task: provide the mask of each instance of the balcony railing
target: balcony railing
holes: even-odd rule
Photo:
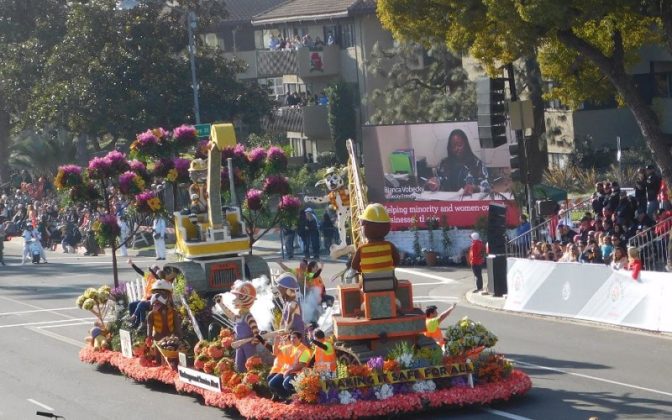
[[[297,75],[303,78],[330,76],[338,75],[340,72],[340,48],[334,45],[317,48],[302,47],[297,50],[258,50],[256,56],[256,61],[257,77],[261,78],[274,77],[279,77],[285,75]]]
[[[272,77],[279,77],[285,75],[292,75],[298,73],[297,58],[297,51],[292,50],[271,51],[261,50],[257,52],[257,77],[261,78]]]
[[[289,131],[296,132],[300,132],[307,137],[319,139],[327,139],[331,136],[327,120],[328,114],[327,106],[311,105],[305,106],[291,106],[281,107],[274,110],[272,118],[268,118],[264,124],[265,128],[271,132],[285,132]]]

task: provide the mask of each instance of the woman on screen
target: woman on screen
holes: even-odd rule
[[[465,132],[459,129],[455,129],[450,133],[447,148],[447,157],[441,160],[437,169],[437,175],[440,181],[440,190],[445,191],[457,191],[463,188],[465,193],[480,192],[483,180],[487,186],[488,170],[483,164],[473,153]]]

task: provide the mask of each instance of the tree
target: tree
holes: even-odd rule
[[[65,29],[65,14],[64,2],[60,0],[0,0],[0,64],[0,125],[0,185],[9,181],[9,161],[10,135],[17,118],[21,115],[29,100],[33,84],[39,79],[44,61],[42,57],[58,43]]]
[[[375,89],[366,99],[375,109],[369,121],[374,124],[390,124],[407,122],[430,122],[471,119],[476,119],[476,98],[475,85],[468,80],[467,75],[462,66],[461,58],[454,55],[441,43],[434,43],[425,51],[423,47],[414,43],[402,43],[388,50],[381,49],[378,44],[374,45],[367,67],[372,74],[387,79],[389,83],[382,89]]]
[[[109,134],[114,138],[132,138],[134,134],[149,126],[176,126],[185,121],[194,121],[190,67],[186,47],[188,42],[185,17],[188,10],[195,11],[198,18],[198,29],[213,24],[226,15],[221,2],[217,0],[172,2],[170,8],[161,0],[143,0],[138,6],[128,10],[118,11],[115,0],[91,0],[85,4],[73,4],[67,11],[67,26],[60,45],[49,52],[41,81],[32,91],[29,112],[23,120],[25,126],[53,124],[65,126],[71,132],[94,138]],[[247,84],[236,79],[236,74],[242,71],[241,63],[225,58],[222,53],[203,45],[200,37],[196,37],[201,116],[206,122],[241,120],[254,128],[261,115],[269,112],[271,105],[267,94],[257,84]]]
[[[644,45],[661,42],[672,53],[672,0],[634,2],[629,0],[599,1],[570,0],[561,2],[550,0],[505,0],[493,1],[471,0],[436,2],[428,0],[380,0],[378,4],[378,13],[384,26],[392,31],[395,37],[413,39],[443,39],[450,48],[457,51],[465,51],[481,61],[492,74],[504,63],[512,62],[522,57],[538,57],[543,77],[558,82],[549,95],[558,98],[573,107],[586,100],[605,100],[616,95],[620,102],[629,107],[667,183],[672,183],[672,161],[670,157],[669,136],[662,131],[659,118],[654,108],[637,88],[634,78],[627,73],[627,65],[637,62],[639,49]]]
[[[16,142],[11,149],[11,156],[10,161],[13,167],[30,170],[35,175],[50,178],[57,170],[59,165],[66,163],[75,163],[74,157],[77,155],[77,146],[72,136],[68,133],[61,130],[48,130],[40,132],[35,132],[25,131],[19,134]]]
[[[337,157],[342,164],[348,161],[348,153],[346,147],[346,139],[356,139],[356,129],[357,125],[356,121],[355,105],[352,90],[345,81],[339,81],[325,90],[328,98],[328,122],[330,129],[331,137],[334,144]]]

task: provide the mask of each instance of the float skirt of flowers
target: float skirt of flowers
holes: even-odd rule
[[[139,359],[126,359],[119,352],[108,351],[96,352],[90,347],[85,347],[80,352],[79,356],[82,361],[90,364],[109,365],[116,367],[125,375],[140,382],[153,380],[175,385],[177,391],[182,393],[199,394],[204,398],[205,404],[220,408],[235,408],[244,418],[271,419],[335,419],[380,416],[417,412],[427,408],[449,407],[460,407],[472,405],[483,405],[498,401],[507,400],[513,396],[525,394],[533,386],[529,376],[519,370],[513,370],[510,376],[500,382],[479,384],[473,388],[463,387],[453,387],[432,392],[420,393],[399,394],[380,401],[358,401],[352,404],[343,405],[335,404],[328,405],[308,404],[295,402],[291,404],[279,403],[252,394],[243,398],[236,398],[232,391],[218,393],[202,389],[179,381],[177,373],[164,366],[142,366]]]

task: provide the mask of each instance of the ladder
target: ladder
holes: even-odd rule
[[[349,158],[348,159],[347,173],[348,175],[348,185],[350,197],[351,223],[352,239],[352,244],[356,250],[361,245],[366,242],[363,232],[363,228],[359,216],[368,204],[365,187],[360,174],[358,161],[354,149],[353,141],[349,138],[346,142],[346,146]]]

